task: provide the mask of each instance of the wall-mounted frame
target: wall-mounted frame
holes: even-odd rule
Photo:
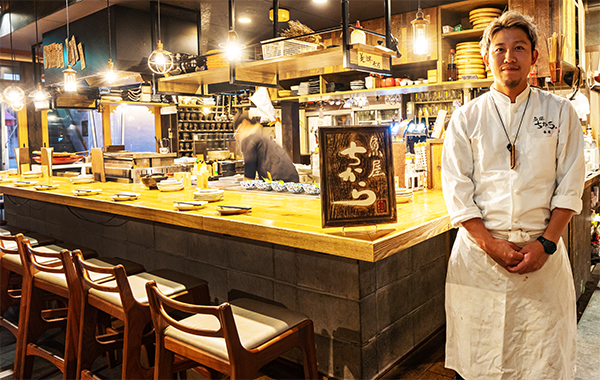
[[[344,127],[319,127],[319,136],[321,183],[322,227],[334,227],[367,224],[394,223],[397,219],[391,133],[389,126],[349,126]]]

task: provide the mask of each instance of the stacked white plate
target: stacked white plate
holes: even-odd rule
[[[183,189],[184,185],[182,181],[180,181],[172,179],[168,179],[157,183],[157,186],[160,191],[166,192],[179,191]]]
[[[399,203],[406,203],[412,200],[413,195],[413,191],[409,189],[406,189],[396,188],[396,202]]]
[[[363,80],[353,80],[355,81],[351,81],[350,84],[351,90],[356,90],[365,89],[365,81]]]
[[[12,184],[18,187],[25,187],[32,186],[38,184],[38,181],[16,181]]]

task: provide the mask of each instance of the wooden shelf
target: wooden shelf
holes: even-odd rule
[[[445,82],[433,84],[424,84],[398,87],[390,87],[370,89],[343,91],[328,93],[303,95],[294,97],[278,98],[275,100],[284,101],[296,101],[305,102],[344,98],[353,95],[380,96],[400,94],[407,94],[419,92],[434,91],[452,89],[460,89],[478,87],[489,87],[493,83],[493,79],[477,79],[479,80]]]
[[[469,40],[467,39],[478,38],[483,35],[484,29],[470,29],[466,30],[459,31],[446,33],[441,34],[442,39],[446,39],[454,41]]]
[[[235,80],[248,82],[275,83],[278,74],[306,71],[344,65],[343,47],[339,46],[322,50],[264,60],[245,62],[235,64]],[[200,94],[204,85],[230,82],[230,68],[227,66],[203,71],[167,77],[159,79],[159,91],[193,94]],[[366,45],[358,44],[353,46],[351,51],[358,50],[371,52],[379,52],[389,58],[391,50]]]

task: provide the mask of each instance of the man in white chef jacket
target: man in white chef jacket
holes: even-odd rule
[[[537,29],[531,19],[511,10],[494,21],[486,29],[480,45],[484,60],[494,74],[494,83],[489,92],[468,103],[453,114],[445,138],[442,165],[443,193],[453,226],[460,227],[448,266],[446,290],[447,333],[446,366],[457,371],[457,378],[491,380],[557,380],[574,378],[576,331],[576,305],[574,286],[567,252],[561,236],[572,215],[581,211],[584,180],[583,136],[577,114],[568,101],[545,91],[529,87],[526,77],[538,58]]]

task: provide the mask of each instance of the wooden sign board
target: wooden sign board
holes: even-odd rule
[[[343,127],[319,127],[319,134],[321,185],[322,227],[347,226],[365,224],[394,223],[397,219],[391,132],[388,126],[347,126]]]

